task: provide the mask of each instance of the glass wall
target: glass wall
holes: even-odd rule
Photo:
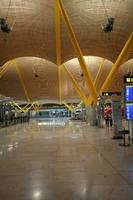
[[[69,113],[68,109],[64,108],[53,108],[49,109],[46,109],[40,110],[35,113],[34,110],[32,113],[31,111],[31,116],[37,118],[56,118],[60,117],[61,118],[66,117],[64,118],[69,117],[70,117],[70,111]]]

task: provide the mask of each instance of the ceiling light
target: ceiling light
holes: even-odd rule
[[[115,18],[111,17],[109,17],[108,20],[107,24],[104,26],[102,26],[103,31],[106,32],[111,32],[113,29],[114,22]]]
[[[82,71],[80,75],[82,78],[84,75]]]
[[[11,30],[8,24],[7,23],[6,19],[4,18],[0,18],[0,27],[2,31],[2,32],[6,33],[10,33]]]
[[[35,72],[34,77],[37,78],[38,76],[37,72],[36,74]]]

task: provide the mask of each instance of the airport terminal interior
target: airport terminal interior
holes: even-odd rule
[[[0,0],[0,200],[133,200],[133,79],[133,0],[11,0]]]

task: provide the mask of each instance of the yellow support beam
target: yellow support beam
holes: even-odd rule
[[[20,79],[20,76],[21,78],[20,82],[21,80],[21,86],[23,81],[23,86],[22,86],[24,90],[24,87],[26,92],[26,89],[21,75],[20,71],[18,67],[19,67],[16,61],[14,60],[12,60],[10,61],[8,63],[7,62],[5,66],[3,66],[2,70],[0,72],[0,78],[5,74],[10,67],[12,67],[12,64],[15,64],[16,66],[17,71]],[[27,94],[25,93],[27,99],[29,102],[29,98],[27,98],[28,96],[28,92]],[[21,111],[23,111],[23,113],[25,109],[28,105],[26,105],[25,108],[24,107]]]
[[[61,105],[62,99],[62,84],[61,71],[61,66],[62,65],[58,66],[58,78],[59,82],[58,80],[59,84],[59,101]]]
[[[97,86],[99,82],[99,80],[103,71],[104,63],[105,63],[105,59],[103,58],[102,57],[100,64],[98,72],[94,81],[94,84],[97,89]]]
[[[11,103],[11,106],[13,106],[16,112],[17,111],[19,113],[20,113],[24,112],[18,108]]]
[[[25,85],[23,77],[22,77],[20,69],[18,64],[15,59],[14,61],[13,59],[14,65],[15,63],[17,73],[22,87],[24,91],[25,96],[28,102],[30,102],[31,101],[27,90]]]
[[[62,87],[61,72],[61,38],[60,25],[61,21],[60,20],[60,12],[58,4],[58,0],[54,0],[55,2],[55,19],[56,35],[56,51],[57,61],[58,71],[58,75],[59,91],[59,99],[61,105],[62,95]]]
[[[28,103],[27,105],[22,108],[25,109],[31,104]]]
[[[97,89],[97,86],[99,82],[99,80],[102,74],[105,61],[104,57],[103,59],[102,57],[100,64],[98,72],[94,81],[94,84]],[[93,105],[94,108],[96,105],[96,103],[97,99],[93,101],[92,97],[90,100],[90,105]],[[99,92],[99,91],[100,90],[96,91]]]
[[[67,107],[69,111],[74,112],[74,109],[70,106],[64,101],[62,103]]]
[[[111,70],[109,74],[104,82],[103,86],[101,87],[100,92],[101,93],[107,90],[111,84],[114,78],[117,73],[120,66],[122,64],[128,59],[129,55],[133,48],[133,32],[132,32],[129,37],[123,48],[116,61]]]
[[[32,108],[33,106],[33,108],[36,112],[38,110],[40,106],[38,102],[34,102]]]
[[[72,75],[69,71],[65,65],[63,65],[65,71],[68,77],[73,84],[74,87],[76,91],[84,103],[85,105],[89,105],[90,103],[89,99],[87,98],[82,90],[78,84],[75,80]]]
[[[79,108],[80,108],[83,102],[82,101],[76,106]]]
[[[72,26],[70,22],[67,14],[63,5],[62,0],[58,0],[58,5],[60,9],[62,15],[67,29],[73,46],[76,54],[78,58],[79,62],[83,72],[85,80],[86,80],[86,83],[90,93],[93,99],[96,99],[97,97],[97,93],[92,80],[91,75],[89,72],[86,64],[80,47],[74,32]]]
[[[12,102],[11,105],[15,107],[17,107],[18,111],[26,113],[27,112],[33,107],[34,109],[34,103],[35,105],[34,101],[28,108],[25,109],[17,104],[16,102]]]
[[[12,62],[12,60],[8,62],[4,65],[6,66],[3,66],[1,71],[0,72],[0,78],[2,78],[2,77],[7,71],[11,66]]]
[[[24,112],[26,111],[17,104],[18,103],[12,102],[11,104],[15,109],[16,107],[18,111],[20,112]]]
[[[61,23],[60,16],[60,12],[58,4],[58,0],[54,0],[55,2],[55,20],[56,34],[56,51],[57,61],[57,65],[60,66],[61,64],[61,39],[60,24]]]

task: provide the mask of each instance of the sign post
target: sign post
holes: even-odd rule
[[[133,142],[133,75],[127,75],[125,76],[124,77],[125,88],[124,91],[125,109],[125,117],[128,122],[130,135],[130,138]]]

